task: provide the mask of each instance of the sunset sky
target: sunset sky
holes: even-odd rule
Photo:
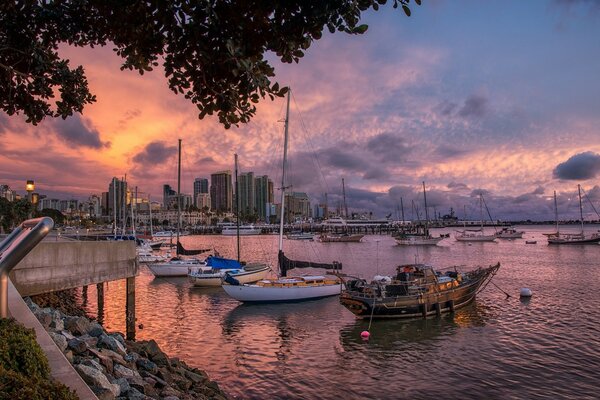
[[[427,182],[429,203],[444,215],[452,206],[462,219],[464,205],[470,218],[479,218],[476,194],[483,191],[493,217],[505,219],[554,219],[552,192],[558,191],[561,218],[578,216],[576,190],[579,182],[600,211],[600,3],[592,0],[504,1],[476,1],[424,0],[409,19],[389,4],[363,17],[369,28],[365,35],[327,34],[313,44],[299,64],[282,64],[272,58],[279,84],[293,87],[290,121],[290,176],[295,191],[308,192],[315,201],[328,193],[329,207],[335,207],[341,193],[341,178],[345,178],[349,209],[383,215],[395,212],[402,196],[409,217],[411,200],[422,202],[421,181]],[[59,198],[83,198],[106,191],[111,177],[127,175],[129,183],[160,201],[164,183],[176,186],[177,138],[183,138],[183,192],[191,193],[193,179],[233,167],[234,152],[239,154],[240,170],[279,179],[285,100],[259,102],[257,115],[249,124],[226,130],[214,118],[198,119],[196,107],[169,90],[161,69],[145,75],[119,70],[121,61],[109,48],[60,49],[73,65],[83,65],[97,102],[86,107],[83,114],[64,120],[47,119],[36,127],[24,123],[23,115],[10,117],[0,111],[0,181],[23,193],[26,179],[35,179],[38,193]],[[587,217],[599,219],[588,204]]]

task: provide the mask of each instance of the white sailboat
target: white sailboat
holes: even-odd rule
[[[480,205],[480,217],[481,225],[480,229],[470,230],[465,228],[463,231],[459,231],[459,234],[455,236],[455,240],[462,242],[495,242],[496,237],[495,234],[488,235],[484,234],[483,221],[483,198],[481,193],[479,197]]]
[[[188,275],[189,268],[194,267],[198,268],[205,267],[209,269],[211,268],[206,266],[205,261],[195,258],[181,258],[180,254],[182,247],[179,242],[179,238],[181,229],[181,200],[180,196],[181,174],[181,138],[178,141],[178,176],[177,199],[177,216],[178,222],[176,235],[177,241],[176,256],[169,260],[164,262],[150,263],[147,265],[155,277],[173,277],[182,276],[184,277]]]
[[[600,241],[600,234],[596,233],[592,233],[591,235],[585,235],[584,231],[583,210],[581,196],[581,188],[579,184],[578,186],[580,215],[581,233],[571,234],[561,234],[559,230],[556,192],[554,191],[555,214],[556,224],[556,233],[550,234],[545,234],[548,238],[548,244],[558,245],[569,244],[598,244]]]
[[[289,260],[285,256],[283,252],[283,238],[285,207],[285,172],[287,160],[288,131],[289,121],[290,91],[288,93],[285,123],[284,144],[281,190],[281,205],[279,237],[279,249],[278,258],[281,277],[274,279],[264,279],[252,284],[242,284],[230,276],[226,276],[223,288],[228,295],[241,302],[260,303],[302,301],[337,295],[341,294],[342,284],[339,278],[317,275],[306,276],[286,277],[288,269],[307,267],[333,269],[341,269],[341,264],[321,264]]]

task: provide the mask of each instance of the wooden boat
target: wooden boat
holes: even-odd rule
[[[429,227],[427,200],[426,193],[425,182],[423,182],[423,192],[424,196],[425,212],[426,216],[424,229],[421,233],[411,234],[401,234],[394,237],[394,238],[398,245],[416,245],[425,246],[430,245],[434,246],[444,239],[444,236],[435,237],[430,234]]]
[[[319,236],[319,240],[324,243],[341,242],[360,242],[365,235],[359,234],[335,234],[325,233],[320,235]]]
[[[459,235],[455,235],[455,240],[462,242],[495,242],[496,237],[495,234],[486,235],[484,232],[483,217],[483,197],[480,193],[479,197],[480,207],[480,222],[481,224],[480,229],[466,229],[466,228],[462,231],[458,231]]]
[[[341,304],[360,318],[408,318],[425,317],[454,311],[471,303],[475,298],[477,293],[484,288],[487,282],[492,279],[500,267],[499,262],[498,264],[464,273],[460,273],[455,270],[442,274],[434,270],[431,266],[420,264],[402,265],[398,267],[396,277],[382,277],[369,283],[361,279],[346,280],[343,292],[340,297]]]
[[[285,209],[285,173],[287,158],[287,152],[289,117],[290,93],[288,91],[285,125],[283,161],[281,188],[281,207],[279,233],[279,243],[278,262],[281,276],[275,279],[267,279],[261,280],[254,284],[243,284],[229,274],[225,275],[223,288],[228,295],[241,302],[258,303],[292,302],[310,300],[337,295],[341,292],[342,286],[341,280],[335,276],[329,277],[318,275],[287,277],[287,270],[298,268],[310,268],[333,269],[338,270],[342,268],[341,263],[326,264],[292,260],[285,257],[283,250],[283,237]]]
[[[516,230],[514,227],[504,227],[499,231],[495,233],[495,237],[501,239],[509,239],[522,238],[525,232]]]

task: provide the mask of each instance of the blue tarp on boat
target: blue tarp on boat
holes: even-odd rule
[[[224,258],[215,256],[209,256],[206,260],[207,265],[213,268],[218,269],[241,269],[242,266],[237,260]]]

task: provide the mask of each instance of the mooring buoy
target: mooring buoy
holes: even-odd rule
[[[521,288],[520,293],[520,297],[525,297],[527,298],[532,297],[532,293],[531,289],[527,288]]]

